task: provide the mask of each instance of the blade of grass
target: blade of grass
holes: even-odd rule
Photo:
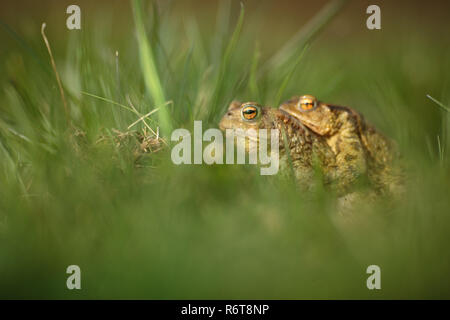
[[[25,185],[18,169],[18,166],[17,161],[14,160],[13,157],[7,147],[2,143],[1,138],[0,141],[0,153],[1,157],[4,161],[7,166],[2,165],[5,167],[2,168],[3,174],[10,178],[15,178],[15,179],[18,183],[19,187],[22,191],[22,195],[26,195],[27,193]],[[7,167],[9,170],[5,169]]]
[[[261,98],[258,85],[257,78],[257,73],[259,62],[260,56],[259,45],[257,42],[253,57],[251,67],[249,79],[249,83],[248,83],[252,99],[256,101],[261,101]]]
[[[216,25],[215,36],[213,37],[213,41],[211,47],[211,52],[210,52],[212,59],[212,63],[220,63],[222,51],[223,51],[225,39],[226,38],[229,27],[231,7],[231,0],[226,0],[224,1],[220,1],[218,4],[216,19]]]
[[[291,60],[299,51],[297,48],[303,48],[306,43],[310,43],[320,32],[339,12],[347,2],[349,0],[333,0],[326,5],[302,28],[278,51],[267,61],[261,70],[260,77],[269,70],[279,69],[283,65]]]
[[[187,110],[189,120],[193,120],[192,117],[192,109],[190,103],[189,105],[188,103],[186,107],[182,107],[186,104],[183,100],[185,95],[186,87],[188,80],[188,71],[190,67],[192,62],[193,50],[193,46],[190,46],[184,63],[181,84],[178,94],[176,102],[181,106],[183,113],[182,117],[183,115],[184,120],[186,119],[185,110]]]
[[[288,84],[291,79],[297,68],[297,67],[302,59],[304,54],[310,45],[306,44],[303,49],[299,56],[297,58],[292,68],[290,68],[288,73],[284,79],[278,91],[274,105],[279,105],[282,96]]]
[[[160,108],[156,108],[154,109],[148,113],[142,116],[134,122],[128,126],[128,129],[130,129],[137,124],[154,113],[160,110]],[[172,102],[170,101],[169,100],[166,104],[166,105]]]
[[[207,120],[211,121],[217,114],[217,106],[221,98],[221,94],[222,84],[225,72],[229,63],[230,58],[235,48],[241,32],[243,23],[245,10],[244,11],[244,6],[241,1],[241,8],[240,13],[237,24],[225,51],[221,61],[217,78],[212,104],[212,109]]]
[[[9,34],[30,57],[36,62],[36,64],[40,66],[42,70],[45,74],[50,76],[51,72],[48,67],[46,63],[44,63],[43,58],[37,53],[35,49],[28,44],[23,38],[8,25],[1,20],[0,21],[0,26]]]
[[[441,165],[444,161],[444,150],[445,150],[443,145],[441,143],[439,135],[437,135],[437,142],[438,146],[439,158]]]
[[[60,93],[64,108],[66,120],[68,125],[70,123],[69,112],[68,106],[65,97],[63,88],[59,74],[57,70],[56,66],[51,49],[50,45],[47,38],[45,34],[45,31],[46,23],[44,22],[41,27],[41,33],[46,46],[49,54],[53,70],[56,78]]]
[[[156,67],[156,63],[152,48],[147,38],[144,25],[142,2],[139,0],[133,0],[133,8],[136,31],[139,50],[139,56],[146,88],[152,99],[155,105],[163,105],[166,101],[158,72]],[[161,128],[164,134],[169,134],[172,129],[171,119],[167,108],[161,110],[158,114]]]
[[[427,94],[427,98],[428,98],[434,102],[440,107],[444,110],[448,112],[450,112],[450,108],[446,106],[442,103],[436,99],[431,96]]]
[[[93,94],[87,92],[81,91],[82,94],[93,97],[106,102],[119,106],[125,109],[134,113],[135,113],[135,111],[127,106],[124,105],[116,102],[112,100],[106,98]],[[141,116],[140,114],[139,116]]]
[[[115,54],[115,63],[116,81],[116,100],[119,101],[121,96],[121,90],[120,79],[119,60],[119,53],[116,49]]]

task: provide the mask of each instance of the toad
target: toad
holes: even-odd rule
[[[378,190],[385,191],[401,184],[399,175],[395,173],[392,164],[397,155],[395,146],[392,142],[364,120],[363,116],[352,108],[328,104],[318,101],[314,96],[306,95],[295,97],[281,104],[279,109],[285,112],[299,121],[315,133],[325,138],[336,157],[337,172],[337,179],[341,180],[344,185],[351,185],[359,178],[367,173],[369,179]]]

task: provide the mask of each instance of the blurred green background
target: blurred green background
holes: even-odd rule
[[[0,298],[45,298],[242,299],[357,298],[361,299],[400,298],[450,298],[450,253],[447,246],[450,239],[450,163],[449,152],[450,61],[448,1],[394,1],[241,1],[119,1],[76,1],[81,8],[82,30],[66,29],[66,9],[73,1],[1,1],[0,20]],[[254,166],[174,166],[170,159],[170,148],[150,132],[161,125],[163,137],[167,137],[167,128],[192,128],[193,120],[204,120],[203,127],[215,127],[231,99],[254,100],[273,107],[295,94],[312,93],[324,101],[354,107],[385,134],[397,140],[408,175],[407,192],[403,199],[358,207],[347,214],[337,214],[335,198],[323,189],[305,195],[277,177],[262,177]],[[66,116],[40,27],[43,22],[64,89],[69,112]],[[81,266],[83,290],[67,290],[65,269],[72,264]],[[382,290],[366,289],[366,268],[373,263],[381,267]],[[381,30],[366,29],[366,7],[377,3],[381,9]],[[156,113],[129,129],[130,124],[159,105]],[[140,153],[142,135],[151,143],[151,152]],[[150,60],[156,67],[156,73],[144,67]],[[429,93],[441,106],[426,97]],[[307,43],[305,54],[298,59]]]

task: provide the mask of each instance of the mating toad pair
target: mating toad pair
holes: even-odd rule
[[[365,121],[361,114],[350,108],[332,105],[321,102],[311,95],[297,96],[281,104],[278,109],[262,106],[254,102],[242,103],[234,100],[220,122],[220,129],[276,129],[280,130],[279,152],[281,169],[289,170],[289,167],[293,168],[295,176],[302,185],[312,183],[318,167],[322,171],[325,184],[330,184],[336,187],[339,193],[347,193],[360,181],[366,178],[375,189],[381,192],[394,191],[400,183],[400,178],[393,168],[396,151],[393,143]]]

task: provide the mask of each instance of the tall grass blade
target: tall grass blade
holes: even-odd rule
[[[143,13],[142,2],[139,0],[133,0],[133,10],[139,50],[139,54],[142,71],[146,88],[152,99],[155,105],[163,105],[166,101],[160,78],[157,69],[154,54],[151,46],[146,35],[143,18]],[[159,122],[163,134],[170,134],[172,128],[172,124],[168,109],[164,108],[159,111]]]
[[[286,88],[288,84],[291,79],[304,55],[304,54],[309,46],[306,44],[303,49],[299,56],[297,58],[295,62],[292,67],[293,68],[290,68],[288,73],[284,79],[283,80],[282,85],[281,85],[277,94],[276,99],[274,105],[277,106],[280,102]]]
[[[427,94],[426,96],[440,107],[444,110],[448,112],[450,112],[450,108],[446,106],[442,103],[436,99],[431,96]]]
[[[212,103],[212,109],[209,113],[209,120],[212,121],[213,117],[217,116],[217,109],[221,96],[221,90],[223,86],[222,84],[227,67],[232,54],[235,48],[241,32],[243,23],[244,17],[245,12],[243,4],[241,2],[241,8],[240,13],[237,24],[225,51],[221,61],[217,78],[216,86],[214,95]]]
[[[349,0],[333,0],[326,5],[302,28],[277,52],[275,53],[273,57],[268,60],[262,69],[261,75],[265,72],[271,69],[278,69],[286,63],[290,61],[295,55],[299,53],[299,48],[303,49],[306,43],[310,43],[323,29],[339,12],[347,2]]]

